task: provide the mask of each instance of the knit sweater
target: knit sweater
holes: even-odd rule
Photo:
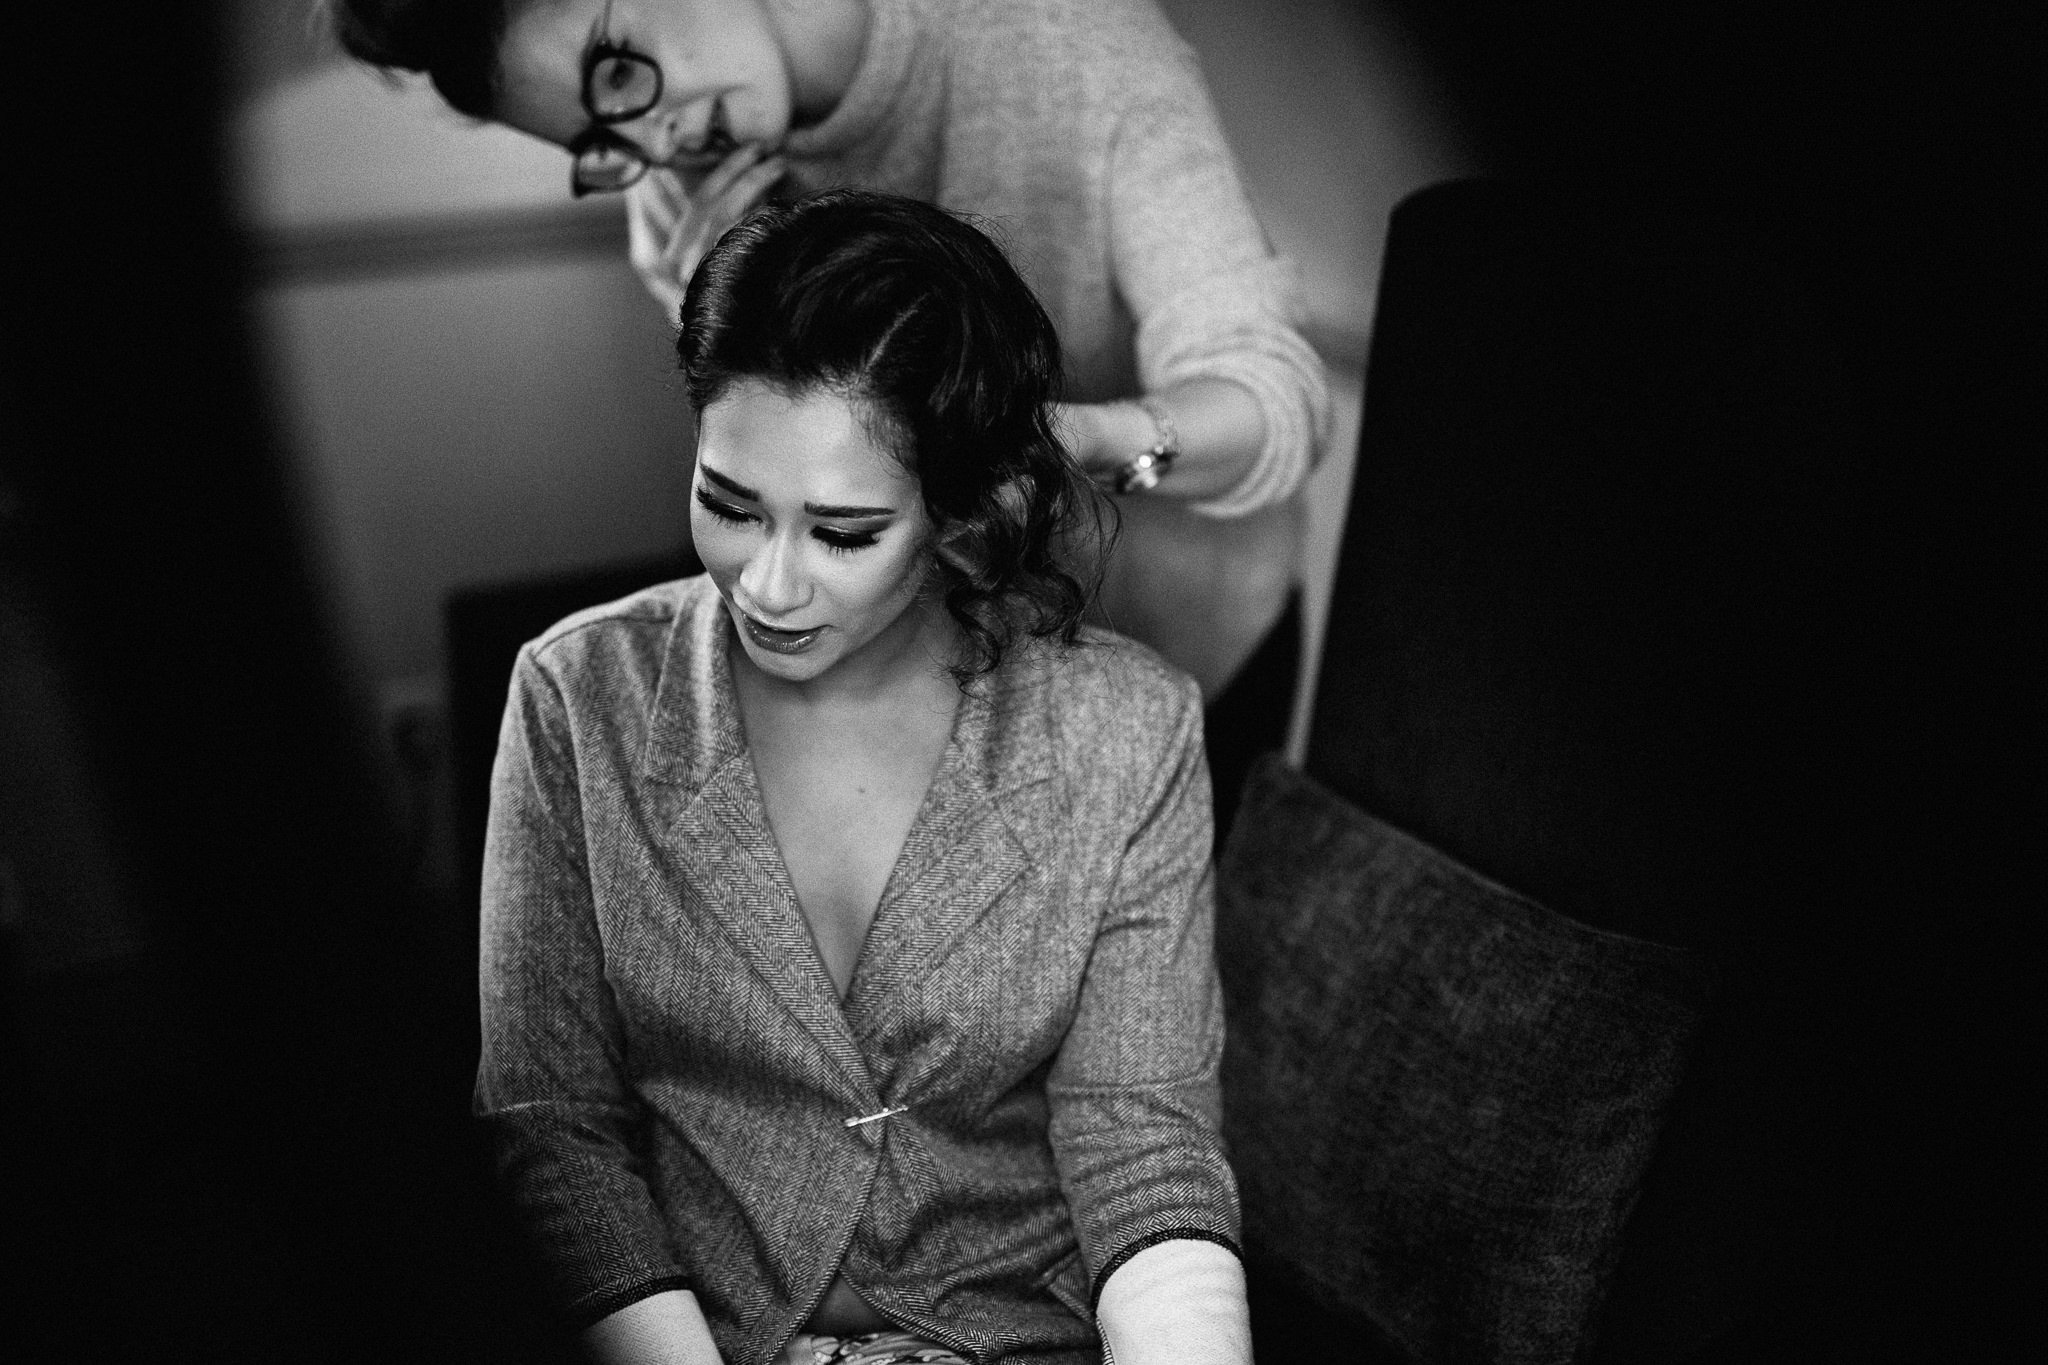
[[[1233,492],[1201,507],[1214,516],[1241,514],[1288,496],[1308,471],[1328,409],[1322,366],[1295,329],[1301,309],[1293,266],[1274,255],[1246,199],[1192,52],[1148,0],[873,0],[867,50],[850,87],[827,121],[792,133],[785,148],[794,178],[807,188],[849,183],[911,195],[989,220],[1054,320],[1066,350],[1072,400],[1101,401],[1204,377],[1234,379],[1257,398],[1268,434],[1257,464]]]
[[[1211,692],[1259,641],[1296,580],[1300,525],[1291,496],[1301,485],[1326,433],[1330,410],[1323,364],[1296,330],[1303,311],[1296,269],[1274,253],[1248,202],[1193,54],[1150,0],[873,0],[865,53],[848,89],[824,122],[791,133],[784,150],[799,188],[856,185],[915,196],[976,217],[1004,244],[1056,323],[1065,354],[1068,399],[1104,402],[1203,378],[1233,380],[1255,398],[1266,436],[1252,468],[1224,495],[1196,504],[1158,495],[1124,499],[1125,534],[1102,595],[1108,620],[1193,672]]]

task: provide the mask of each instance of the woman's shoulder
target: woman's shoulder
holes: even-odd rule
[[[654,584],[611,601],[578,610],[556,622],[526,645],[524,652],[550,674],[586,672],[596,667],[608,672],[659,672],[680,623],[688,623],[717,605],[716,591],[707,575],[700,575]]]
[[[1163,791],[1200,761],[1203,741],[1201,698],[1193,678],[1141,643],[1108,631],[1084,627],[1073,645],[1035,639],[1003,665],[1004,698],[997,705],[990,752],[991,770],[1018,778],[1051,778],[1053,785],[1033,790],[1063,792],[1065,829],[1117,830],[1153,808]]]
[[[1107,736],[1153,736],[1165,740],[1191,731],[1199,735],[1201,700],[1195,680],[1145,644],[1107,629],[1084,625],[1072,645],[1050,640],[1033,640],[1005,670],[1013,675],[1011,690],[1020,704],[1040,709],[1055,719],[1070,742],[1084,748],[1102,743]]]

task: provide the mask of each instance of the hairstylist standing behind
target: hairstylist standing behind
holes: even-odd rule
[[[1274,255],[1248,203],[1193,55],[1150,0],[327,0],[345,47],[372,64],[426,71],[456,109],[529,132],[570,152],[575,192],[625,191],[636,267],[673,317],[690,273],[709,244],[780,184],[778,197],[841,184],[893,191],[981,217],[998,233],[1055,322],[1068,361],[1064,432],[1085,470],[1120,497],[1126,525],[1101,598],[1110,621],[1193,673],[1212,701],[1278,619],[1294,587],[1301,525],[1294,500],[1328,424],[1323,366],[1298,333],[1299,288],[1292,266]]]

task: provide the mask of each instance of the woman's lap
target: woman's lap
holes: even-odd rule
[[[801,1334],[792,1339],[779,1358],[777,1365],[972,1365],[963,1356],[904,1331],[890,1330],[881,1332],[842,1337],[821,1335]]]

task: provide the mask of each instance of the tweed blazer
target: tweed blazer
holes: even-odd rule
[[[1095,1359],[1091,1292],[1134,1251],[1177,1236],[1236,1247],[1238,1204],[1218,1132],[1222,1004],[1213,961],[1209,791],[1195,687],[1141,646],[1101,631],[1072,648],[1030,641],[963,696],[943,758],[889,878],[842,1002],[816,953],[767,818],[729,674],[730,623],[708,578],[662,585],[564,620],[520,652],[502,729],[487,846],[482,929],[483,1050],[475,1097],[505,1181],[564,1311],[585,1322],[671,1286],[694,1290],[728,1364],[771,1361],[841,1272],[884,1317],[979,1361]]]

